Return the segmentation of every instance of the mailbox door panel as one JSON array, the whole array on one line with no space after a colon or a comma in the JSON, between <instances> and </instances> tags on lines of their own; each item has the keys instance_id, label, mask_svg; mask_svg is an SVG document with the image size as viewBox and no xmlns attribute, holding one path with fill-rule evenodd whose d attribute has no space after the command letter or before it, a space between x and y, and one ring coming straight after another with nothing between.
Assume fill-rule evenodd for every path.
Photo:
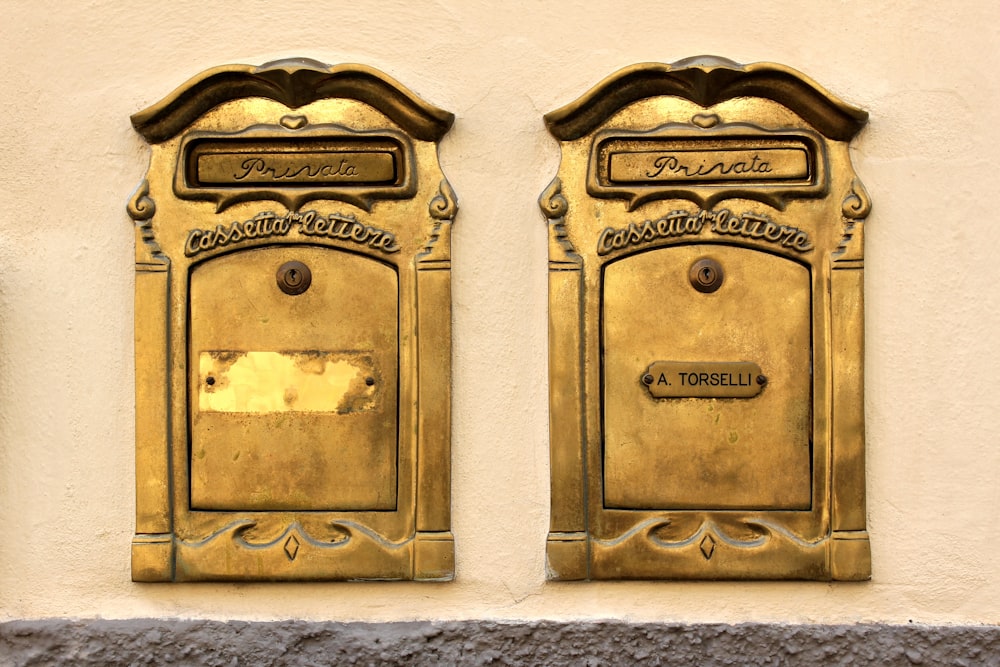
<instances>
[{"instance_id":1,"label":"mailbox door panel","mask_svg":"<svg viewBox=\"0 0 1000 667\"><path fill-rule=\"evenodd\" d=\"M191 509L216 510L391 510L396 508L398 431L398 282L396 268L361 255L331 248L287 244L233 252L195 265L190 272L189 348L188 352ZM287 262L302 262L311 274L310 287L300 294L285 293L276 277Z\"/></svg>"},{"instance_id":2,"label":"mailbox door panel","mask_svg":"<svg viewBox=\"0 0 1000 667\"><path fill-rule=\"evenodd\" d=\"M809 268L784 257L748 248L715 244L694 244L658 249L626 257L604 266L602 294L602 410L604 441L604 505L608 508L655 510L690 509L758 509L803 510L811 508L811 432L813 384L811 370L811 278ZM655 397L648 385L668 378L644 377L653 362L685 362L689 368L706 370L702 382L714 383L715 397ZM711 375L730 362L750 362L760 367L761 389L758 395L737 397L741 389L717 385L746 383L748 377ZM724 275L720 287L707 293L694 288L690 267L705 258L717 261Z\"/></svg>"}]
</instances>

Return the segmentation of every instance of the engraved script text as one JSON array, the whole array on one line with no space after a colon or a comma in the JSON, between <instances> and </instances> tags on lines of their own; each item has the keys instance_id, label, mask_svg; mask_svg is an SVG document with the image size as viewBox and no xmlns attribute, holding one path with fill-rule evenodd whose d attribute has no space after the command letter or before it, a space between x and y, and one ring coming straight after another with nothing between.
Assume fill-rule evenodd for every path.
<instances>
[{"instance_id":1,"label":"engraved script text","mask_svg":"<svg viewBox=\"0 0 1000 667\"><path fill-rule=\"evenodd\" d=\"M700 149L693 147L672 147L673 140L652 140L632 143L621 140L614 140L606 144L605 178L614 183L679 184L721 185L729 183L763 183L800 182L811 177L810 155L805 145L770 146L752 145L744 140L730 140L710 149ZM647 147L655 150L642 150Z\"/></svg>"},{"instance_id":2,"label":"engraved script text","mask_svg":"<svg viewBox=\"0 0 1000 667\"><path fill-rule=\"evenodd\" d=\"M775 223L765 215L747 212L737 216L725 208L717 211L702 210L694 213L678 210L656 220L647 220L642 223L631 223L625 228L617 229L610 227L604 229L598 237L597 254L603 255L632 246L643 245L665 238L700 235L707 225L713 233L766 241L799 252L806 252L814 248L808 234L797 227Z\"/></svg>"},{"instance_id":3,"label":"engraved script text","mask_svg":"<svg viewBox=\"0 0 1000 667\"><path fill-rule=\"evenodd\" d=\"M242 173L233 173L233 178L237 180L246 179L251 173L259 175L267 176L273 179L287 179L294 180L304 178L314 179L320 177L354 177L358 176L358 169L345 158L341 158L338 164L307 164L296 169L293 167L270 164L263 157L245 159L240 166Z\"/></svg>"},{"instance_id":4,"label":"engraved script text","mask_svg":"<svg viewBox=\"0 0 1000 667\"><path fill-rule=\"evenodd\" d=\"M769 162L760 160L759 155L755 153L750 162L742 161L728 162L720 160L709 166L705 161L695 165L683 162L674 154L666 154L655 159L651 170L646 173L646 178L655 178L660 176L665 170L669 173L686 177L720 175L756 173L770 173L772 169Z\"/></svg>"},{"instance_id":5,"label":"engraved script text","mask_svg":"<svg viewBox=\"0 0 1000 667\"><path fill-rule=\"evenodd\" d=\"M288 235L295 228L300 235L329 238L361 244L388 254L398 252L400 247L392 233L357 221L353 216L333 213L325 217L312 210L303 212L292 212L279 216L272 212L263 212L246 221L235 221L228 225L218 225L213 229L194 229L189 232L185 246L185 255L193 256L201 252L248 240Z\"/></svg>"}]
</instances>

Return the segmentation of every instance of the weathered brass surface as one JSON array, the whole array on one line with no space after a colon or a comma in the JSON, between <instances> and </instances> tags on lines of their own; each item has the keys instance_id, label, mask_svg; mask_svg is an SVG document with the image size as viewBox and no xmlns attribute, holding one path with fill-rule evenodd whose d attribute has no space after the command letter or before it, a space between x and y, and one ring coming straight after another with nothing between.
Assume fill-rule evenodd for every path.
<instances>
[{"instance_id":1,"label":"weathered brass surface","mask_svg":"<svg viewBox=\"0 0 1000 667\"><path fill-rule=\"evenodd\" d=\"M545 117L563 152L559 173L539 200L549 223L550 382L552 510L548 548L549 577L556 579L867 579L871 572L864 503L863 336L863 224L871 204L851 165L847 144L868 118L793 69L766 63L744 65L704 56L670 65L641 64L613 74L577 101Z\"/></svg>"},{"instance_id":2,"label":"weathered brass surface","mask_svg":"<svg viewBox=\"0 0 1000 667\"><path fill-rule=\"evenodd\" d=\"M127 208L136 225L137 526L132 549L134 581L349 579L450 580L454 569L450 522L450 230L458 205L437 161L437 143L451 125L452 115L430 106L381 73L359 65L329 67L309 60L288 60L257 67L237 65L208 70L132 120L153 148L149 171Z\"/></svg>"}]
</instances>

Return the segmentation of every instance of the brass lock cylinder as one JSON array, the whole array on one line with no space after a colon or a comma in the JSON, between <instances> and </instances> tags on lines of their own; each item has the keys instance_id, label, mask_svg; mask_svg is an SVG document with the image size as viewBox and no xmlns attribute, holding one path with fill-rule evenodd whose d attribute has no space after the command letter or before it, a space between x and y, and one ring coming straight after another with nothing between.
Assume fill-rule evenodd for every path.
<instances>
[{"instance_id":1,"label":"brass lock cylinder","mask_svg":"<svg viewBox=\"0 0 1000 667\"><path fill-rule=\"evenodd\" d=\"M689 274L690 281L693 287L700 292L705 293L711 293L717 291L722 285L724 278L724 273L721 265L716 260L709 258L701 258L692 264Z\"/></svg>"},{"instance_id":2,"label":"brass lock cylinder","mask_svg":"<svg viewBox=\"0 0 1000 667\"><path fill-rule=\"evenodd\" d=\"M290 261L281 265L278 270L276 276L277 285L283 292L289 295L298 295L303 293L310 287L312 279L311 271L304 263L297 261Z\"/></svg>"}]
</instances>

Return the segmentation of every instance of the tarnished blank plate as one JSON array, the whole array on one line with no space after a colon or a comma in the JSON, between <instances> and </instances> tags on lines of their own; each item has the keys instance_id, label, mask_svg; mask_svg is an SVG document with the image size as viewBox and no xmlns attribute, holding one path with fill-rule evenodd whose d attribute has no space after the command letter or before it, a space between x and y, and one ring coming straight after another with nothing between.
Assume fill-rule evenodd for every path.
<instances>
[{"instance_id":1,"label":"tarnished blank plate","mask_svg":"<svg viewBox=\"0 0 1000 667\"><path fill-rule=\"evenodd\" d=\"M811 371L810 272L804 265L766 252L723 245L700 244L659 249L626 257L607 266L604 273L603 326L605 455L605 505L628 509L809 509L811 500ZM767 371L767 388L754 398L655 398L640 379L648 372L651 359L687 360L707 373L706 358L717 363L750 358ZM725 272L725 280L716 292L701 293L689 284L689 268L703 256L716 260Z\"/></svg>"},{"instance_id":2,"label":"tarnished blank plate","mask_svg":"<svg viewBox=\"0 0 1000 667\"><path fill-rule=\"evenodd\" d=\"M346 352L325 352L212 351L200 353L199 409L203 412L239 412L256 413L279 412L333 412L344 414L373 409L376 384L370 350L366 353Z\"/></svg>"},{"instance_id":3,"label":"tarnished blank plate","mask_svg":"<svg viewBox=\"0 0 1000 667\"><path fill-rule=\"evenodd\" d=\"M396 504L397 452L397 280L394 268L370 258L337 249L306 246L270 246L226 254L194 266L190 279L191 502L194 509L233 510L262 509L306 510L393 509ZM276 270L289 260L303 262L313 274L310 287L299 295L284 294L275 281ZM356 298L363 285L364 299Z\"/></svg>"}]
</instances>

